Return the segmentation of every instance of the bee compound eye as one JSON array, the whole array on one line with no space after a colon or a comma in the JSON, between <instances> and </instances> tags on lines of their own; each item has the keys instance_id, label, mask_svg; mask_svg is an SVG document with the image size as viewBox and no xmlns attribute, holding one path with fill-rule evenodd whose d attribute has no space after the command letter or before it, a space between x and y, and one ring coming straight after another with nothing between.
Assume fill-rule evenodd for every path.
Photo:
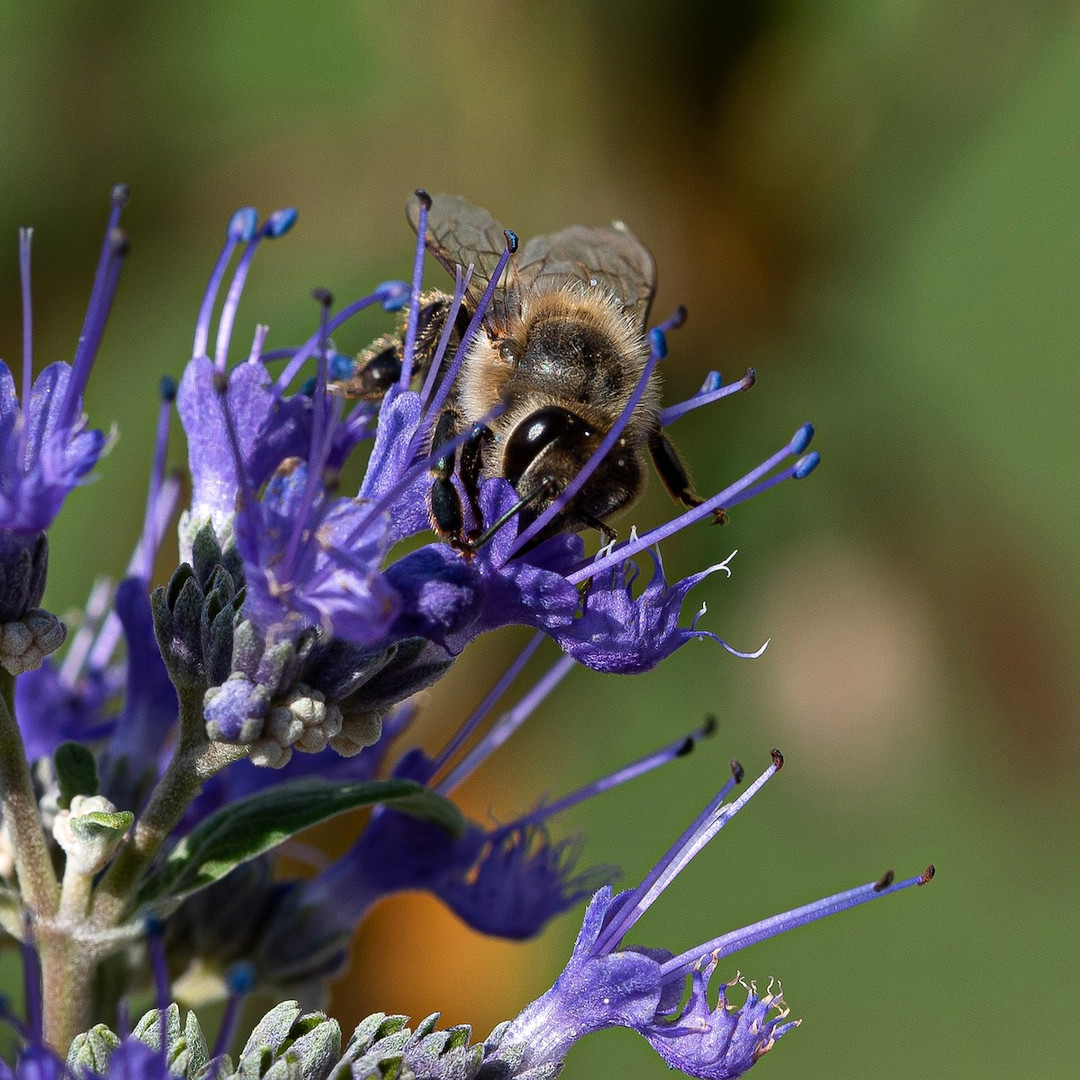
<instances>
[{"instance_id":1,"label":"bee compound eye","mask_svg":"<svg viewBox=\"0 0 1080 1080\"><path fill-rule=\"evenodd\" d=\"M508 363L512 364L516 362L516 352L513 343L509 340L503 340L500 344L498 349L500 357Z\"/></svg>"},{"instance_id":2,"label":"bee compound eye","mask_svg":"<svg viewBox=\"0 0 1080 1080\"><path fill-rule=\"evenodd\" d=\"M567 410L556 406L550 406L536 411L526 417L514 428L507 441L504 459L504 476L510 483L516 485L528 468L546 447L555 441L584 441L592 433L583 420Z\"/></svg>"}]
</instances>

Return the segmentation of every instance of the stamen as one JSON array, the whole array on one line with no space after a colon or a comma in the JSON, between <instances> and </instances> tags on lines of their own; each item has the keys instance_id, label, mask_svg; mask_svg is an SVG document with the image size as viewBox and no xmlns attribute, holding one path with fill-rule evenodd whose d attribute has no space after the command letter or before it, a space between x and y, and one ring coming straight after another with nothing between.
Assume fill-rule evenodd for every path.
<instances>
[{"instance_id":1,"label":"stamen","mask_svg":"<svg viewBox=\"0 0 1080 1080\"><path fill-rule=\"evenodd\" d=\"M252 207L245 207L235 212L229 221L225 243L211 274L197 318L192 357L205 357L212 313L227 266L237 245L241 243L249 243L254 237L258 224L257 211Z\"/></svg>"},{"instance_id":2,"label":"stamen","mask_svg":"<svg viewBox=\"0 0 1080 1080\"><path fill-rule=\"evenodd\" d=\"M410 454L415 453L418 441L424 437L435 418L440 414L463 362L464 358L480 328L495 291L511 256L517 250L518 240L516 234L509 230L504 230L506 246L486 287L455 353L453 360L432 401L417 428L410 445Z\"/></svg>"},{"instance_id":3,"label":"stamen","mask_svg":"<svg viewBox=\"0 0 1080 1080\"><path fill-rule=\"evenodd\" d=\"M667 428L676 420L693 410L739 392L750 390L756 383L756 370L750 367L738 382L723 386L711 379L707 380L699 392L687 400L660 410L659 418L661 427ZM712 375L719 379L715 371Z\"/></svg>"},{"instance_id":4,"label":"stamen","mask_svg":"<svg viewBox=\"0 0 1080 1080\"><path fill-rule=\"evenodd\" d=\"M726 509L747 501L789 479L802 479L809 475L816 468L820 461L820 454L816 451L812 451L781 472L743 491L725 504Z\"/></svg>"},{"instance_id":5,"label":"stamen","mask_svg":"<svg viewBox=\"0 0 1080 1080\"><path fill-rule=\"evenodd\" d=\"M609 917L609 921L598 937L594 950L599 954L613 950L633 925L698 853L746 804L783 765L783 756L774 749L772 763L733 803L725 804L724 800L742 773L741 765L734 769L732 777L638 886Z\"/></svg>"},{"instance_id":6,"label":"stamen","mask_svg":"<svg viewBox=\"0 0 1080 1080\"><path fill-rule=\"evenodd\" d=\"M687 310L685 305L679 304L667 320L661 323L656 329L665 335L672 330L677 329L684 325L687 315Z\"/></svg>"},{"instance_id":7,"label":"stamen","mask_svg":"<svg viewBox=\"0 0 1080 1080\"><path fill-rule=\"evenodd\" d=\"M318 356L315 388L312 398L312 429L307 472L303 494L293 522L293 527L283 559L280 574L283 581L290 580L303 537L312 532L309 516L322 483L323 468L332 438L335 416L334 403L330 402L330 412L327 416L327 381L329 360L326 348L326 330L328 309L332 302L331 294L323 290L316 290L314 295L320 306L322 343Z\"/></svg>"},{"instance_id":8,"label":"stamen","mask_svg":"<svg viewBox=\"0 0 1080 1080\"><path fill-rule=\"evenodd\" d=\"M295 222L298 212L293 208L287 208L271 214L247 245L238 262L223 305L219 320L215 349L214 366L217 371L224 371L226 367L227 353L239 302L254 255L264 238L276 238L285 234Z\"/></svg>"},{"instance_id":9,"label":"stamen","mask_svg":"<svg viewBox=\"0 0 1080 1080\"><path fill-rule=\"evenodd\" d=\"M528 825L535 825L577 804L641 776L690 753L700 740L713 734L715 730L715 718L711 718L701 727L696 729L636 761L606 776L596 780L553 802L542 805L532 812L516 819L505 831Z\"/></svg>"},{"instance_id":10,"label":"stamen","mask_svg":"<svg viewBox=\"0 0 1080 1080\"><path fill-rule=\"evenodd\" d=\"M421 390L420 405L421 413L425 410L427 402L434 388L456 320L473 272L471 265L463 274L461 266L456 266L455 271L455 287L451 302L430 367Z\"/></svg>"},{"instance_id":11,"label":"stamen","mask_svg":"<svg viewBox=\"0 0 1080 1080\"><path fill-rule=\"evenodd\" d=\"M113 189L111 211L87 310L72 364L72 369L57 426L58 430L69 427L74 419L79 400L88 380L91 367L104 333L105 326L117 288L121 266L129 248L128 238L118 226L121 211L127 200L128 194L126 187L119 185Z\"/></svg>"},{"instance_id":12,"label":"stamen","mask_svg":"<svg viewBox=\"0 0 1080 1080\"><path fill-rule=\"evenodd\" d=\"M154 555L161 540L153 525L160 515L160 503L165 477L165 471L172 406L177 394L177 382L170 377L164 377L160 384L161 398L153 459L144 518L142 533L128 569L128 574L149 580L152 575Z\"/></svg>"},{"instance_id":13,"label":"stamen","mask_svg":"<svg viewBox=\"0 0 1080 1080\"><path fill-rule=\"evenodd\" d=\"M166 1042L166 1015L171 999L170 985L164 940L164 924L155 917L147 917L144 924L149 955L155 988L156 1006L160 1016L162 1043Z\"/></svg>"},{"instance_id":14,"label":"stamen","mask_svg":"<svg viewBox=\"0 0 1080 1080\"><path fill-rule=\"evenodd\" d=\"M360 311L377 303L381 304L388 312L400 307L401 290L408 290L402 281L387 281L378 286L374 292L346 306L326 324L325 333L328 338L338 328ZM290 357L289 362L275 381L274 391L277 396L283 396L286 389L306 362L317 350L324 336L322 327L297 349L281 349L259 354L259 359L266 362Z\"/></svg>"},{"instance_id":15,"label":"stamen","mask_svg":"<svg viewBox=\"0 0 1080 1080\"><path fill-rule=\"evenodd\" d=\"M234 1038L241 1013L241 1008L245 997L254 988L255 974L253 966L246 962L237 962L230 966L225 976L229 992L223 1017L211 1059L215 1059L226 1053Z\"/></svg>"},{"instance_id":16,"label":"stamen","mask_svg":"<svg viewBox=\"0 0 1080 1080\"><path fill-rule=\"evenodd\" d=\"M649 547L659 543L692 523L712 516L715 509L728 506L739 493L752 486L788 457L803 453L813 434L812 424L801 426L788 444L742 478L696 507L689 509L665 524L615 547L606 554L593 560L567 576L568 581L576 585L587 580Z\"/></svg>"},{"instance_id":17,"label":"stamen","mask_svg":"<svg viewBox=\"0 0 1080 1080\"><path fill-rule=\"evenodd\" d=\"M665 962L662 967L665 980L688 973L705 955L717 960L784 932L836 913L913 886L927 884L935 874L932 865L923 873L895 883L872 882L765 919L738 930L722 935Z\"/></svg>"},{"instance_id":18,"label":"stamen","mask_svg":"<svg viewBox=\"0 0 1080 1080\"><path fill-rule=\"evenodd\" d=\"M585 464L547 509L517 536L508 558L517 553L567 506L603 461L616 444L642 397L657 363L667 353L666 338L658 327L650 331L650 354L637 385L611 430L607 434Z\"/></svg>"},{"instance_id":19,"label":"stamen","mask_svg":"<svg viewBox=\"0 0 1080 1080\"><path fill-rule=\"evenodd\" d=\"M545 639L545 634L537 632L473 712L460 727L440 754L435 759L432 775L437 774L460 749L520 673Z\"/></svg>"},{"instance_id":20,"label":"stamen","mask_svg":"<svg viewBox=\"0 0 1080 1080\"><path fill-rule=\"evenodd\" d=\"M510 710L504 714L475 746L434 789L441 794L447 795L465 779L496 750L507 741L575 665L575 661L570 656L562 656L527 694Z\"/></svg>"},{"instance_id":21,"label":"stamen","mask_svg":"<svg viewBox=\"0 0 1080 1080\"><path fill-rule=\"evenodd\" d=\"M423 189L416 189L415 194L419 203L419 219L417 225L417 237L405 339L403 347L402 364L398 386L405 391L411 383L415 345L418 329L420 298L422 287L423 267L426 244L427 221L432 202L430 195Z\"/></svg>"},{"instance_id":22,"label":"stamen","mask_svg":"<svg viewBox=\"0 0 1080 1080\"><path fill-rule=\"evenodd\" d=\"M266 324L257 324L253 335L252 344L249 352L248 361L259 361L263 356L263 352L266 339L269 333L269 326Z\"/></svg>"},{"instance_id":23,"label":"stamen","mask_svg":"<svg viewBox=\"0 0 1080 1080\"><path fill-rule=\"evenodd\" d=\"M28 434L33 375L31 280L31 244L33 232L32 228L19 228L19 250L23 327L23 384L21 400L22 412L22 420L19 430L19 445L18 468L21 472L26 467L25 451Z\"/></svg>"}]
</instances>

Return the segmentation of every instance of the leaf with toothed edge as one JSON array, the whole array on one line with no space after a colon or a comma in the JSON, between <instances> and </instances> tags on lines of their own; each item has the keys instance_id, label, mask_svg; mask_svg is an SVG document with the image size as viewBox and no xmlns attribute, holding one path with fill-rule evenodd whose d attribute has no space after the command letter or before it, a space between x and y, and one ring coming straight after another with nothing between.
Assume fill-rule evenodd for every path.
<instances>
[{"instance_id":1,"label":"leaf with toothed edge","mask_svg":"<svg viewBox=\"0 0 1080 1080\"><path fill-rule=\"evenodd\" d=\"M137 898L138 906L171 909L179 900L214 883L236 867L269 850L304 829L353 809L379 804L392 805L395 810L440 825L456 837L464 830L463 819L454 804L415 781L397 779L365 782L337 782L311 777L284 783L249 796L217 810L188 834L142 885Z\"/></svg>"}]
</instances>

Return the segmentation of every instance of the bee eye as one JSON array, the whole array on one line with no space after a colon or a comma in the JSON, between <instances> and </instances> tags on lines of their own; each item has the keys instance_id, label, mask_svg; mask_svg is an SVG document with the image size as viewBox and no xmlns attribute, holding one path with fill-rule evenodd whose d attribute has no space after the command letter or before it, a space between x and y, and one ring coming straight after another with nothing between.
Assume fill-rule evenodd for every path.
<instances>
[{"instance_id":1,"label":"bee eye","mask_svg":"<svg viewBox=\"0 0 1080 1080\"><path fill-rule=\"evenodd\" d=\"M513 343L508 340L504 340L499 347L499 353L501 358L511 364L516 362L516 354Z\"/></svg>"},{"instance_id":2,"label":"bee eye","mask_svg":"<svg viewBox=\"0 0 1080 1080\"><path fill-rule=\"evenodd\" d=\"M504 459L504 476L514 486L527 469L542 451L556 439L584 440L591 435L590 429L581 418L560 407L552 406L533 412L516 426L507 441Z\"/></svg>"}]
</instances>

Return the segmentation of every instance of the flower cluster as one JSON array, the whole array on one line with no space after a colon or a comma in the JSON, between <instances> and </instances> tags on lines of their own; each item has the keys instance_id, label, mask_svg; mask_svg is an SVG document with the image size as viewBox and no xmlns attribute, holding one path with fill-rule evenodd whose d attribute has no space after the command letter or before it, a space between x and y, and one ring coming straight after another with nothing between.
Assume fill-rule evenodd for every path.
<instances>
[{"instance_id":1,"label":"flower cluster","mask_svg":"<svg viewBox=\"0 0 1080 1080\"><path fill-rule=\"evenodd\" d=\"M319 290L317 326L300 347L269 351L262 325L239 363L232 362L237 311L255 252L293 227L296 211L234 214L197 317L191 358L178 381L164 379L142 533L119 585L96 584L74 634L42 606L48 567L48 530L69 492L93 471L109 442L83 415L82 401L128 247L118 222L128 194L118 187L76 355L33 376L29 230L20 239L25 324L21 387L0 362L0 860L3 929L23 943L27 1006L22 1057L0 1074L226 1076L376 1077L397 1070L418 1077L554 1077L575 1040L613 1024L639 1031L667 1063L697 1077L738 1077L791 1026L781 995L747 986L744 1003L708 999L708 982L719 960L762 938L930 878L884 879L721 936L681 955L623 942L643 911L782 764L781 756L739 797L728 801L742 767L638 888L614 894L612 867L578 868L579 840L552 836L549 822L568 807L684 756L711 727L689 733L613 774L501 824L467 821L451 799L456 787L508 739L573 668L632 674L652 667L693 638L720 638L681 616L688 592L729 560L669 584L655 545L675 531L815 468L809 424L747 476L664 525L587 555L583 537L522 520L519 495L505 479L484 479L471 509L490 530L468 551L429 537L432 471L469 433L437 446L438 416L513 250L512 233L468 328L454 343L447 322L419 390L412 387L424 248L418 239L412 284L388 282L340 310ZM554 987L477 1045L466 1027L438 1032L434 1016L410 1030L403 1017L370 1016L343 1047L336 1023L287 1000L259 1022L235 1064L226 1054L239 998L254 986L315 1004L343 964L351 932L374 903L403 890L426 890L478 931L513 939L533 937L555 916L589 899L575 951ZM416 695L445 674L470 641L509 623L534 628L532 641L438 754L424 752L415 737ZM347 406L335 389L352 364L334 349L333 334L360 309L405 310L402 374L379 399ZM350 850L310 879L292 880L274 874L274 848L300 830L358 806L372 813ZM161 586L151 580L156 553L178 509L180 483L165 470L174 408L187 436L192 499L179 515L181 563ZM194 1003L220 997L230 1002L221 1036L211 1051L193 1014L182 1023L172 995ZM513 706L492 719L495 707L548 641L561 654ZM753 373L727 387L711 374L696 397L660 412L662 424L753 384ZM126 1034L124 1003L145 977L147 951L160 1005ZM368 455L357 495L341 494L340 471L353 454ZM664 354L669 324L651 330L652 365ZM652 580L639 588L637 556L652 557ZM467 276L459 273L451 311L461 308ZM572 496L571 484L552 504L556 515ZM577 479L601 463L604 446Z\"/></svg>"}]
</instances>

